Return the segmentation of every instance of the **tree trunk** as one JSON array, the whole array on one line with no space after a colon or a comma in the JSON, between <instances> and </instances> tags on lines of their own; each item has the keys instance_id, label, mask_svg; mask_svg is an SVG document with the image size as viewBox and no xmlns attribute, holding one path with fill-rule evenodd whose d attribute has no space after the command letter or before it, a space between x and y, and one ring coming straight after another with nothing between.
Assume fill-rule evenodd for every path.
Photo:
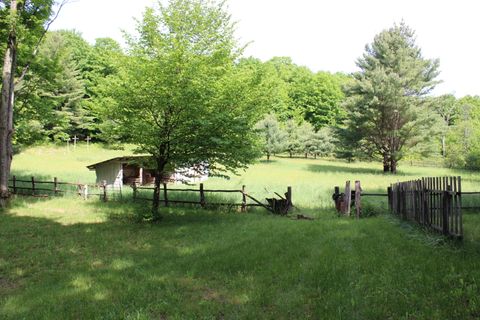
<instances>
[{"instance_id":1,"label":"tree trunk","mask_svg":"<svg viewBox=\"0 0 480 320\"><path fill-rule=\"evenodd\" d=\"M397 160L392 157L390 164L390 169L391 173L396 174L397 172Z\"/></svg>"},{"instance_id":2,"label":"tree trunk","mask_svg":"<svg viewBox=\"0 0 480 320\"><path fill-rule=\"evenodd\" d=\"M314 153L314 159L317 159L317 155L318 154Z\"/></svg>"},{"instance_id":3,"label":"tree trunk","mask_svg":"<svg viewBox=\"0 0 480 320\"><path fill-rule=\"evenodd\" d=\"M160 188L162 181L162 180L164 173L165 162L161 161L157 161L157 168L155 174L155 184L153 197L152 214L152 218L153 222L157 222L161 220L163 218L162 217L159 211L160 201Z\"/></svg>"},{"instance_id":4,"label":"tree trunk","mask_svg":"<svg viewBox=\"0 0 480 320\"><path fill-rule=\"evenodd\" d=\"M293 157L292 152L289 152L289 157L292 158Z\"/></svg>"},{"instance_id":5,"label":"tree trunk","mask_svg":"<svg viewBox=\"0 0 480 320\"><path fill-rule=\"evenodd\" d=\"M442 155L445 159L446 155L446 138L444 134L442 137Z\"/></svg>"},{"instance_id":6,"label":"tree trunk","mask_svg":"<svg viewBox=\"0 0 480 320\"><path fill-rule=\"evenodd\" d=\"M308 153L305 153L305 158L308 158Z\"/></svg>"},{"instance_id":7,"label":"tree trunk","mask_svg":"<svg viewBox=\"0 0 480 320\"><path fill-rule=\"evenodd\" d=\"M267 161L270 161L270 153L267 153Z\"/></svg>"},{"instance_id":8,"label":"tree trunk","mask_svg":"<svg viewBox=\"0 0 480 320\"><path fill-rule=\"evenodd\" d=\"M9 198L8 183L13 153L12 145L13 125L14 84L14 72L16 67L17 43L15 22L12 22L7 45L3 62L2 79L0 106L0 206L4 208ZM17 9L17 0L12 0L10 4L11 17L15 17Z\"/></svg>"},{"instance_id":9,"label":"tree trunk","mask_svg":"<svg viewBox=\"0 0 480 320\"><path fill-rule=\"evenodd\" d=\"M386 155L383 155L383 172L386 173L390 172L390 163L388 155L384 154Z\"/></svg>"}]
</instances>

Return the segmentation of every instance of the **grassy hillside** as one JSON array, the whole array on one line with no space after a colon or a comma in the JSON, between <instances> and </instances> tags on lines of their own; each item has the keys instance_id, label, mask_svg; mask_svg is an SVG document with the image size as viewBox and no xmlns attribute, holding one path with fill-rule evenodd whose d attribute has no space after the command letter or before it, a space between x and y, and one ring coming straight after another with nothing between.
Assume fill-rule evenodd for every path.
<instances>
[{"instance_id":1,"label":"grassy hillside","mask_svg":"<svg viewBox=\"0 0 480 320\"><path fill-rule=\"evenodd\" d=\"M136 222L135 217L150 210L147 203L85 201L72 197L48 199L18 198L5 214L0 214L0 319L460 319L478 319L480 315L480 216L474 213L465 215L465 240L463 244L452 243L402 222L386 214L360 220L337 217L331 208L330 196L333 185L360 178L366 190L382 190L390 182L424 175L457 174L461 172L442 169L401 167L401 175L393 177L379 173L375 164L334 162L283 158L270 163L260 162L244 173L229 180L209 179L208 186L237 187L244 184L255 194L270 194L274 191L283 191L288 184L293 186L295 200L300 209L317 216L315 221L302 221L272 216L261 210L245 214L225 210L213 211L178 208L164 209L165 219L158 225ZM125 152L80 149L75 153L64 153L63 149L36 148L14 158L15 171L20 174L66 177L87 182L95 179L84 166ZM479 174L463 174L468 188L474 188ZM62 168L63 161L70 163Z\"/></svg>"}]
</instances>

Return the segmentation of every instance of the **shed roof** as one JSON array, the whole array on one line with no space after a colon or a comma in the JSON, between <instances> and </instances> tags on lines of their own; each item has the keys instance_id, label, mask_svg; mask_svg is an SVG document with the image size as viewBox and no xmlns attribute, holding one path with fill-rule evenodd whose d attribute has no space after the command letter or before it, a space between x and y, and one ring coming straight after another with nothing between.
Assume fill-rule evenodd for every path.
<instances>
[{"instance_id":1,"label":"shed roof","mask_svg":"<svg viewBox=\"0 0 480 320\"><path fill-rule=\"evenodd\" d=\"M106 160L86 166L90 170L94 170L97 166L105 164L111 162L127 163L132 164L140 164L141 162L145 162L151 159L151 156L144 156L141 155L137 156L125 156L117 157Z\"/></svg>"}]
</instances>

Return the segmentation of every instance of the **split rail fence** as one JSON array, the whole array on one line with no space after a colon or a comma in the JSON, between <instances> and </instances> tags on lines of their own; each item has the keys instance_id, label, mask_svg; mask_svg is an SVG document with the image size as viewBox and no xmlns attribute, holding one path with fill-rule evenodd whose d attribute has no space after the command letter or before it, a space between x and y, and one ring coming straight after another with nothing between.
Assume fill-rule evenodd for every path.
<instances>
[{"instance_id":1,"label":"split rail fence","mask_svg":"<svg viewBox=\"0 0 480 320\"><path fill-rule=\"evenodd\" d=\"M159 200L166 206L173 204L177 204L198 205L202 207L215 206L219 206L240 207L241 212L246 212L248 207L262 207L271 212L277 214L286 214L292 209L292 188L288 187L284 197L277 193L275 193L280 199L273 198L267 199L267 203L263 203L251 195L246 192L246 187L243 185L241 190L219 190L205 189L203 183L197 189L167 188L167 184L164 183L161 192L162 198ZM30 180L20 179L14 176L9 181L10 183L9 188L13 194L41 197L57 196L68 194L76 194L87 200L90 196L99 196L104 202L115 194L121 194L121 190L113 190L108 188L106 182L97 185L65 182L60 182L56 177L51 181L41 181L32 176ZM206 194L233 194L235 193L241 195L241 202L213 201L207 201ZM150 198L142 197L142 191L152 191L148 193L153 196L154 187L145 187L132 185L133 195L133 200L139 200L154 201ZM197 200L182 200L175 196L171 196L172 193L198 193Z\"/></svg>"},{"instance_id":2,"label":"split rail fence","mask_svg":"<svg viewBox=\"0 0 480 320\"><path fill-rule=\"evenodd\" d=\"M461 177L428 177L426 178L393 184L388 188L389 202L390 211L403 219L412 221L448 236L461 239L463 235L462 202Z\"/></svg>"},{"instance_id":3,"label":"split rail fence","mask_svg":"<svg viewBox=\"0 0 480 320\"><path fill-rule=\"evenodd\" d=\"M292 206L292 191L291 187L288 187L284 197L276 193L281 199L267 199L267 204L263 203L246 192L246 187L243 185L241 190L223 190L205 189L203 183L200 184L199 189L194 189L168 188L164 182L160 191L162 198L159 200L167 207L171 204L179 204L198 205L204 208L208 206L219 206L240 207L241 212L246 212L248 207L262 207L273 213L282 214L287 214ZM214 202L207 201L206 193L207 194L239 194L241 197L241 203L229 202ZM154 187L144 187L132 185L134 200L139 200L154 201L150 198L142 197L140 193L143 190L151 191L152 195L155 189ZM180 200L175 197L170 198L170 193L198 193L197 200Z\"/></svg>"},{"instance_id":4,"label":"split rail fence","mask_svg":"<svg viewBox=\"0 0 480 320\"><path fill-rule=\"evenodd\" d=\"M81 196L86 199L91 196L98 196L105 201L107 200L108 196L107 187L105 183L96 185L92 184L84 184L58 181L56 177L51 181L45 181L39 180L32 176L29 180L19 179L14 175L9 181L9 188L13 194L34 196L37 197L47 197L51 195L55 195L76 194Z\"/></svg>"}]
</instances>

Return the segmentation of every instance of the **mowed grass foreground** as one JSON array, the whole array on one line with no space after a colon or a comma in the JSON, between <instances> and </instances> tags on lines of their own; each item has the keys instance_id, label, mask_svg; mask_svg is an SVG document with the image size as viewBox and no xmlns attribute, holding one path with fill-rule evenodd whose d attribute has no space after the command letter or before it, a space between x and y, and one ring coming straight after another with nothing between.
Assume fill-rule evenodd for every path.
<instances>
[{"instance_id":1,"label":"mowed grass foreground","mask_svg":"<svg viewBox=\"0 0 480 320\"><path fill-rule=\"evenodd\" d=\"M350 164L299 159L279 159L271 163L259 163L242 175L227 182L212 178L208 183L213 186L246 185L259 194L263 189L282 189L290 180L294 190L294 198L300 209L316 217L314 221L295 220L267 215L262 209L243 215L229 210L208 211L199 209L175 208L164 209L165 219L158 225L135 221L137 217L150 209L146 203L85 201L75 198L35 199L23 198L15 200L9 210L0 216L0 319L261 319L476 319L480 317L480 217L472 212L465 217L466 238L464 244L455 244L421 231L386 214L357 221L338 217L326 205L336 180L360 178L368 189L382 189L382 184L396 178L377 173L371 164ZM422 169L402 168L400 179L422 174ZM308 168L314 165L337 167L333 170L314 171ZM15 170L35 174L34 165L20 169L18 160ZM50 167L43 176L61 176ZM426 169L425 175L434 175L433 169ZM472 187L478 175L471 174Z\"/></svg>"}]
</instances>

